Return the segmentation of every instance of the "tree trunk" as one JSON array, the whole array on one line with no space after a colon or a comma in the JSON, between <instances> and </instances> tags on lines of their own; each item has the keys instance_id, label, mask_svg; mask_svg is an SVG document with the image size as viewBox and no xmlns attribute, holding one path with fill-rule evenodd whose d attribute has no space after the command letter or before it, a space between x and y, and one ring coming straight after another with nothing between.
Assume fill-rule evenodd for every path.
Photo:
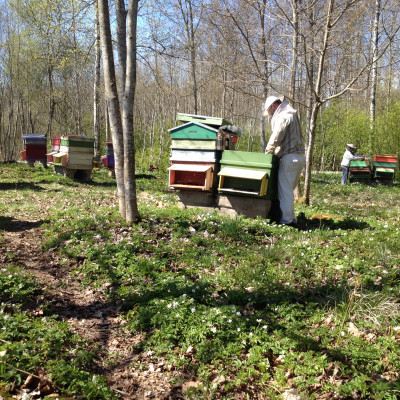
<instances>
[{"instance_id":1,"label":"tree trunk","mask_svg":"<svg viewBox=\"0 0 400 400\"><path fill-rule=\"evenodd\" d=\"M98 11L97 4L94 6L96 7L95 36L95 61L94 80L94 84L93 111L94 119L93 124L95 144L94 152L94 156L96 160L100 160L101 152L101 146L99 113L100 97L100 59L101 55L100 48L100 33Z\"/></svg>"},{"instance_id":2,"label":"tree trunk","mask_svg":"<svg viewBox=\"0 0 400 400\"><path fill-rule=\"evenodd\" d=\"M369 152L373 151L374 144L373 142L374 138L375 124L375 117L376 109L375 111L376 101L377 75L378 44L379 40L379 24L381 9L381 0L375 0L375 15L373 31L372 46L372 53L373 59L371 69L371 82L370 105L370 125L369 148Z\"/></svg>"},{"instance_id":3,"label":"tree trunk","mask_svg":"<svg viewBox=\"0 0 400 400\"><path fill-rule=\"evenodd\" d=\"M268 93L268 68L267 45L268 42L266 36L266 20L267 16L266 7L266 0L263 0L258 11L260 20L260 41L259 45L260 47L259 51L261 68L261 76L263 91L263 98L261 122L261 150L264 154L266 146L265 122L264 111L264 106Z\"/></svg>"},{"instance_id":4,"label":"tree trunk","mask_svg":"<svg viewBox=\"0 0 400 400\"><path fill-rule=\"evenodd\" d=\"M117 187L120 215L124 220L126 217L125 195L124 178L124 156L123 133L120 106L118 94L115 70L109 12L107 0L98 0L99 20L100 30L101 48L104 72L105 92L109 114L110 128L112 137L115 165L115 172Z\"/></svg>"},{"instance_id":5,"label":"tree trunk","mask_svg":"<svg viewBox=\"0 0 400 400\"><path fill-rule=\"evenodd\" d=\"M296 80L298 60L298 39L299 35L298 28L299 30L298 13L297 5L299 0L293 0L292 7L292 23L293 27L292 46L292 54L291 73L289 93L289 97L294 105L295 101L296 85ZM301 186L301 182L300 179L294 191L294 196L295 200L299 199L302 195Z\"/></svg>"},{"instance_id":6,"label":"tree trunk","mask_svg":"<svg viewBox=\"0 0 400 400\"><path fill-rule=\"evenodd\" d=\"M309 205L310 203L311 173L312 167L312 159L315 136L316 123L319 110L321 106L321 103L315 102L312 109L310 123L309 141L306 152L306 170L304 188L304 195L306 204Z\"/></svg>"},{"instance_id":7,"label":"tree trunk","mask_svg":"<svg viewBox=\"0 0 400 400\"><path fill-rule=\"evenodd\" d=\"M124 181L125 193L126 221L130 223L139 220L139 212L137 206L135 171L135 153L134 138L133 111L136 82L136 38L137 28L138 0L131 0L128 11L127 32L127 54L125 88L122 107L122 121L124 145Z\"/></svg>"},{"instance_id":8,"label":"tree trunk","mask_svg":"<svg viewBox=\"0 0 400 400\"><path fill-rule=\"evenodd\" d=\"M124 0L114 0L116 9L117 29L117 41L118 57L120 69L120 73L121 79L120 88L122 94L125 87L126 65L127 61L126 38L126 20L127 12L125 8L125 4Z\"/></svg>"},{"instance_id":9,"label":"tree trunk","mask_svg":"<svg viewBox=\"0 0 400 400\"><path fill-rule=\"evenodd\" d=\"M48 123L46 136L47 136L51 137L52 133L52 123L54 115L55 103L54 99L53 86L52 69L49 65L48 68L48 84L49 82L48 90L49 104L48 119Z\"/></svg>"}]
</instances>

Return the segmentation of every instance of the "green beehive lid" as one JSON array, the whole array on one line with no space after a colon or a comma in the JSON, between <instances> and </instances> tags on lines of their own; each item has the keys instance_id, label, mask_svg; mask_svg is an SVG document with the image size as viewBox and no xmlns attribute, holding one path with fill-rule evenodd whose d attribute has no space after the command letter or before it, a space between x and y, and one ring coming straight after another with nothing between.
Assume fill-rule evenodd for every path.
<instances>
[{"instance_id":1,"label":"green beehive lid","mask_svg":"<svg viewBox=\"0 0 400 400\"><path fill-rule=\"evenodd\" d=\"M362 160L351 160L349 166L352 167L368 167L369 165L369 159L368 161Z\"/></svg>"},{"instance_id":2,"label":"green beehive lid","mask_svg":"<svg viewBox=\"0 0 400 400\"><path fill-rule=\"evenodd\" d=\"M253 174L255 179L258 174L266 173L268 178L268 183L266 195L262 197L272 200L277 198L277 176L279 164L279 160L276 155L270 154L246 152L242 151L226 150L222 152L221 165L221 170L220 175L225 175L225 180L224 185L234 187L244 190L246 185L251 193L258 184L254 180L250 179L243 180L242 174L241 170L247 170L249 173L249 179ZM234 169L238 170L237 176L231 172ZM230 174L225 174L224 169L228 169Z\"/></svg>"},{"instance_id":3,"label":"green beehive lid","mask_svg":"<svg viewBox=\"0 0 400 400\"><path fill-rule=\"evenodd\" d=\"M216 140L216 137L218 130L209 126L200 123L194 122L189 122L183 125L175 127L169 130L172 139L181 139L202 140Z\"/></svg>"},{"instance_id":4,"label":"green beehive lid","mask_svg":"<svg viewBox=\"0 0 400 400\"><path fill-rule=\"evenodd\" d=\"M197 115L178 113L177 116L178 121L181 122L185 123L190 122L196 122L214 127L218 129L220 127L224 125L230 125L230 123L223 118L214 117Z\"/></svg>"},{"instance_id":5,"label":"green beehive lid","mask_svg":"<svg viewBox=\"0 0 400 400\"><path fill-rule=\"evenodd\" d=\"M227 164L228 165L233 165L238 168L253 169L271 169L279 165L278 157L272 154L258 153L249 152L229 150L225 150L222 154L221 165Z\"/></svg>"}]
</instances>

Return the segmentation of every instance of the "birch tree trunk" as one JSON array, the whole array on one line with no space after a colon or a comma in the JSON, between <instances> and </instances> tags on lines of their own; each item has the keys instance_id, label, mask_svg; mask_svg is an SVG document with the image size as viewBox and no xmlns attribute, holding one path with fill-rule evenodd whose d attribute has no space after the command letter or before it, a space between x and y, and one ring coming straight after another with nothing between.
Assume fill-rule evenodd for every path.
<instances>
[{"instance_id":1,"label":"birch tree trunk","mask_svg":"<svg viewBox=\"0 0 400 400\"><path fill-rule=\"evenodd\" d=\"M93 100L93 114L94 118L93 122L94 136L95 141L94 156L96 160L100 160L101 152L100 124L99 108L100 100L100 59L101 55L100 48L100 32L98 10L97 4L95 4L96 9L95 34L95 64L94 69Z\"/></svg>"},{"instance_id":2,"label":"birch tree trunk","mask_svg":"<svg viewBox=\"0 0 400 400\"><path fill-rule=\"evenodd\" d=\"M376 103L377 74L378 47L379 39L379 24L381 9L381 0L375 0L375 16L373 29L372 48L372 53L371 79L370 106L370 124L369 147L369 152L373 152L374 142L375 125Z\"/></svg>"}]
</instances>

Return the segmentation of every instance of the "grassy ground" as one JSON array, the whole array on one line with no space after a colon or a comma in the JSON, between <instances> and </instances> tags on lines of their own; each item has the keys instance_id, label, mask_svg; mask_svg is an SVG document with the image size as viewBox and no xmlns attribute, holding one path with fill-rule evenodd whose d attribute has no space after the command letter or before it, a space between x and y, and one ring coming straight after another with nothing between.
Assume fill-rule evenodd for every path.
<instances>
[{"instance_id":1,"label":"grassy ground","mask_svg":"<svg viewBox=\"0 0 400 400\"><path fill-rule=\"evenodd\" d=\"M274 224L262 219L228 218L205 213L200 209L182 211L178 209L176 195L168 192L166 176L144 175L137 182L142 222L129 227L119 220L113 179L104 171L95 171L92 182L82 183L56 175L37 164L33 170L20 163L0 166L0 228L4 234L15 219L28 221L39 227L44 251L51 249L57 252L82 288L102 289L110 301L121 303L122 331L142 337L134 352L163 359L169 370L177 371L171 384L180 384L187 399L281 399L291 394L313 399L397 399L400 393L400 310L399 306L400 272L399 249L400 233L400 186L339 185L341 175L334 173L313 175L310 206L300 205L295 207L302 230ZM25 310L42 286L24 276L19 266L6 261L0 276L0 379L7 384L23 380L16 371L45 367L58 388L93 399L119 397L108 389L101 376L89 375L91 359L96 356L96 347L82 344L80 338L59 327L56 315L47 315L46 327L40 326L43 320ZM22 337L19 331L21 323L29 334ZM73 363L69 363L72 353L81 355ZM130 368L139 370L147 367L133 363ZM48 337L42 337L50 325L53 333Z\"/></svg>"}]
</instances>

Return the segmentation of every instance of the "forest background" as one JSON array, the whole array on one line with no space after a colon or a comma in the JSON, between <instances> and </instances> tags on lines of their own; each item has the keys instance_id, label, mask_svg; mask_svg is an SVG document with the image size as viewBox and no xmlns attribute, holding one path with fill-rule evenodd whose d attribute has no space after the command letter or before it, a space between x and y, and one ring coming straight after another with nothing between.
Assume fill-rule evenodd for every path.
<instances>
[{"instance_id":1,"label":"forest background","mask_svg":"<svg viewBox=\"0 0 400 400\"><path fill-rule=\"evenodd\" d=\"M136 94L134 104L134 130L137 168L147 168L151 164L165 170L169 163L169 129L177 125L177 112L222 117L244 130L236 149L261 152L269 135L269 124L262 117L263 103L267 95L285 94L300 113L307 145L312 141L312 164L314 170L338 170L346 142L354 142L363 154L398 153L400 146L400 127L397 121L399 107L399 2L394 0L339 1L209 0L141 0L138 8ZM0 157L2 161L18 160L23 145L22 134L45 133L49 136L63 134L83 134L92 138L99 131L101 139L97 152L105 153L104 142L110 138L102 79L96 79L101 71L99 36L96 27L96 3L79 0L1 0L0 5ZM121 1L110 2L112 29L116 29L115 5L119 8Z\"/></svg>"}]
</instances>

